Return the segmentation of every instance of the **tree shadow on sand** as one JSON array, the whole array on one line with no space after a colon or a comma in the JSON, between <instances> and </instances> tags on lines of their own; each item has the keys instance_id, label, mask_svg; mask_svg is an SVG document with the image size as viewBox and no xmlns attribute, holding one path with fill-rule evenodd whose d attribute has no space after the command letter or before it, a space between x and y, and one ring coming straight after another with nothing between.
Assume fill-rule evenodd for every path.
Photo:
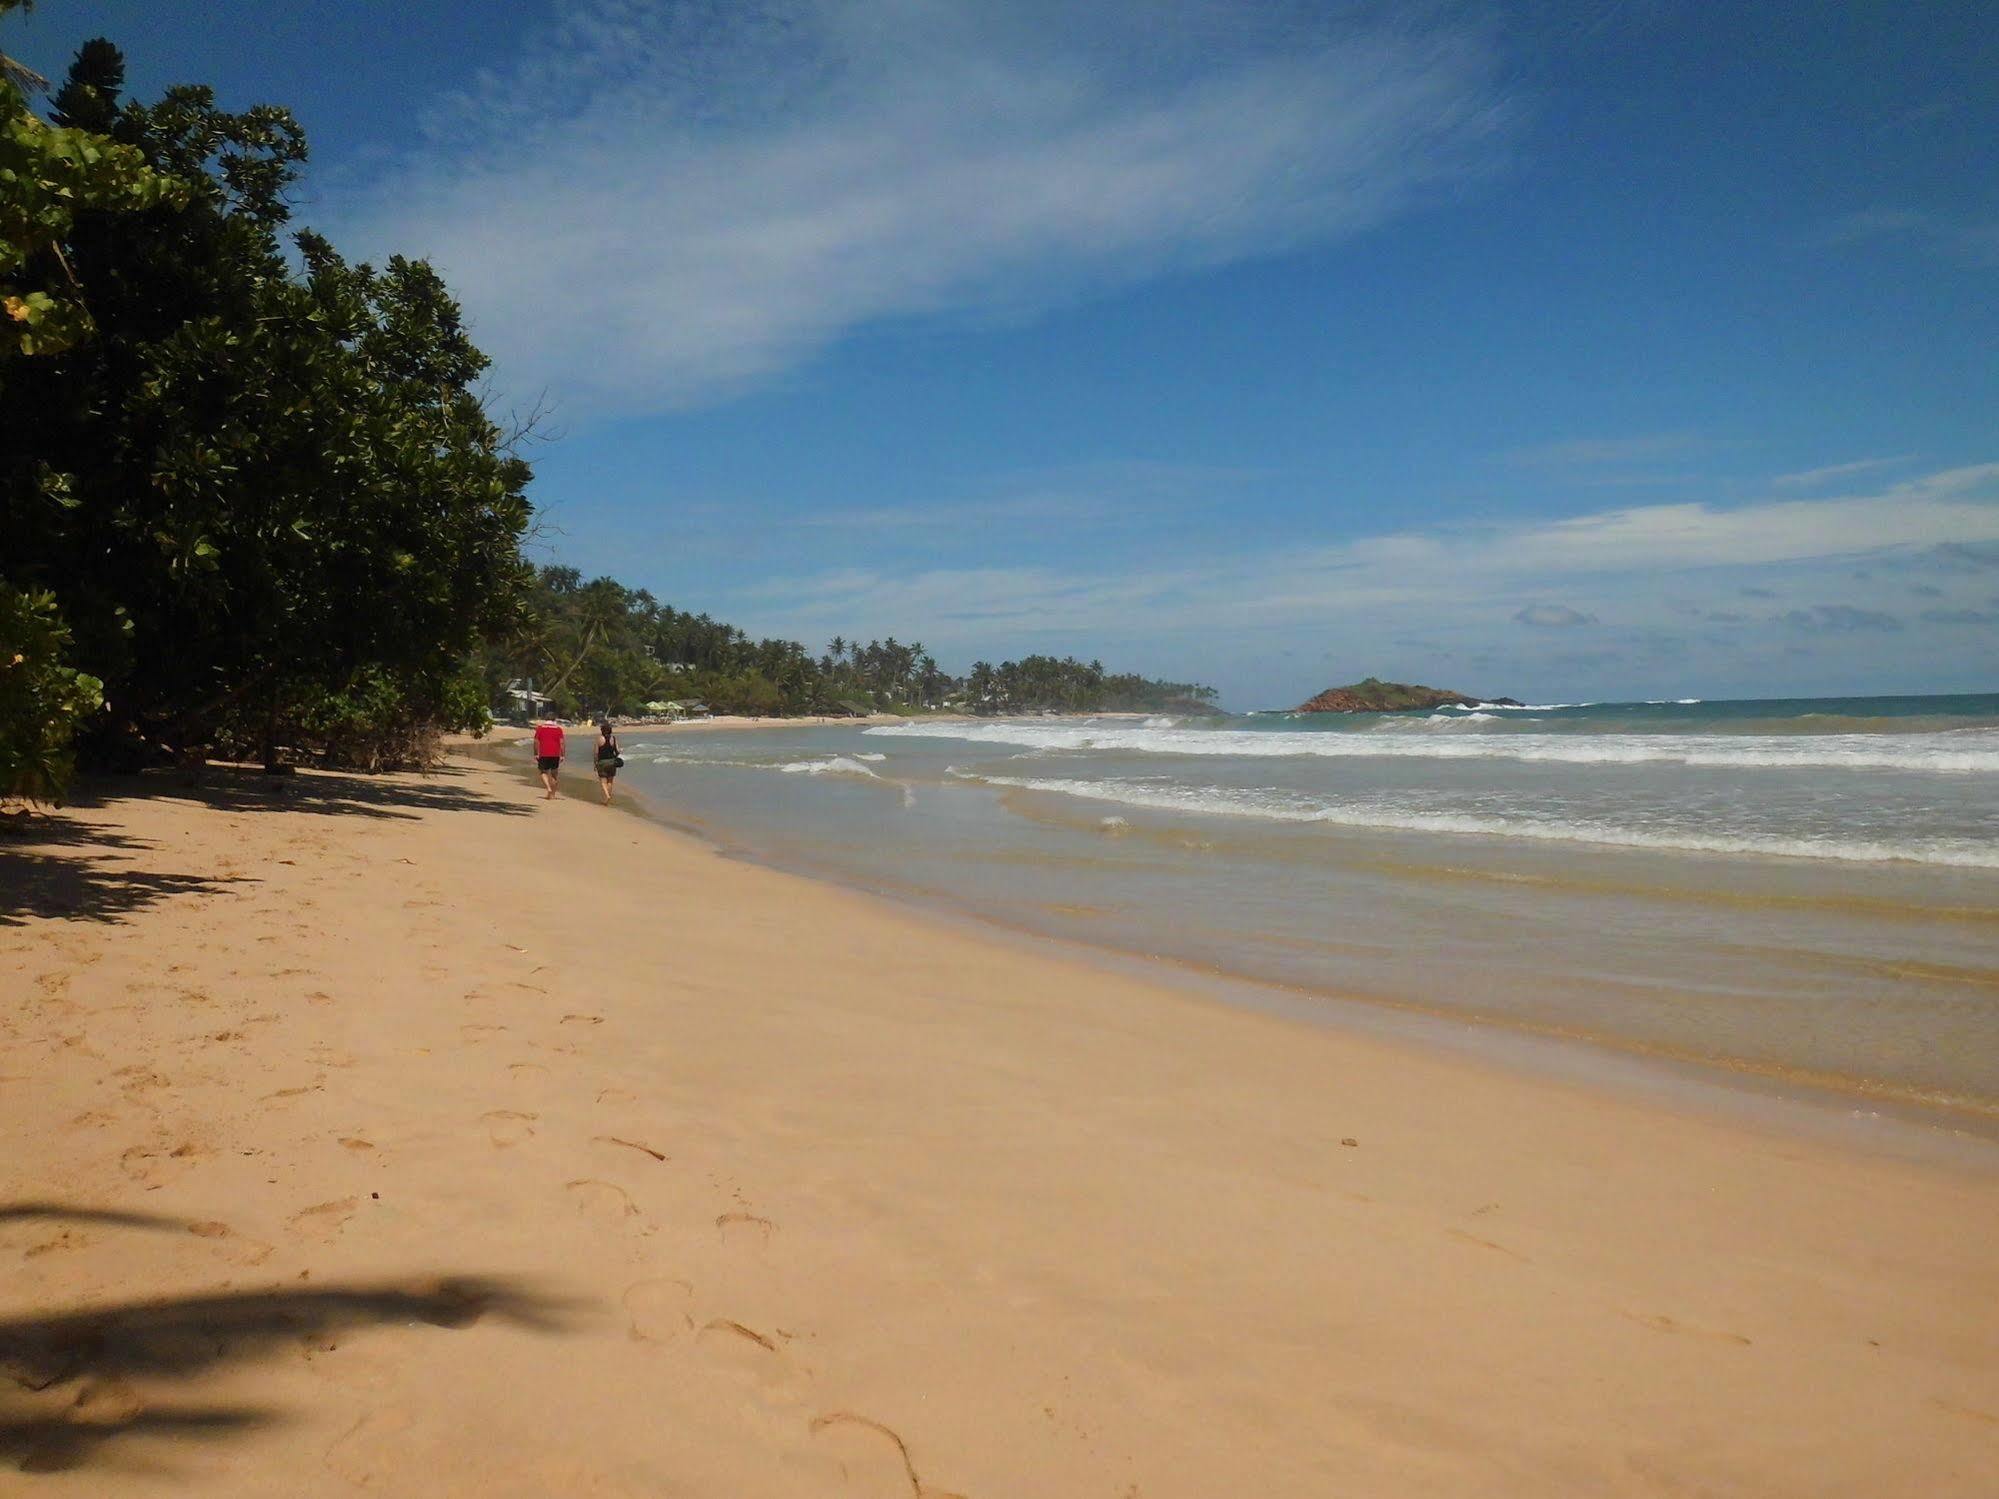
<instances>
[{"instance_id":1,"label":"tree shadow on sand","mask_svg":"<svg viewBox=\"0 0 1999 1499\"><path fill-rule=\"evenodd\" d=\"M32 827L13 827L0 843L0 927L20 924L31 917L111 922L176 896L219 893L230 886L257 883L250 879L143 869L106 855L144 853L158 845L52 815L37 815Z\"/></svg>"},{"instance_id":2,"label":"tree shadow on sand","mask_svg":"<svg viewBox=\"0 0 1999 1499\"><path fill-rule=\"evenodd\" d=\"M112 856L160 851L162 845L120 833L94 820L81 820L54 813L16 813L0 819L0 927L33 917L112 922L176 896L214 894L255 880L217 876L197 870L178 871L139 867L139 860ZM532 816L533 798L510 802L469 784L465 770L449 767L423 774L376 777L313 770L289 776L267 776L252 767L209 766L200 785L190 785L174 771L90 778L67 799L70 808L97 809L139 799L190 802L230 813L279 812L405 820L433 812Z\"/></svg>"},{"instance_id":3,"label":"tree shadow on sand","mask_svg":"<svg viewBox=\"0 0 1999 1499\"><path fill-rule=\"evenodd\" d=\"M0 1225L19 1220L48 1220L109 1226L167 1230L187 1229L187 1220L167 1215L120 1210L86 1208L45 1201L27 1201L13 1204L0 1204Z\"/></svg>"},{"instance_id":4,"label":"tree shadow on sand","mask_svg":"<svg viewBox=\"0 0 1999 1499\"><path fill-rule=\"evenodd\" d=\"M408 820L427 812L468 812L504 815L531 815L532 800L510 801L487 794L468 784L471 772L451 765L420 773L364 774L315 770L273 776L251 766L216 764L203 767L198 783L190 784L180 772L162 769L125 777L95 777L79 785L67 800L75 807L99 807L138 797L194 802L232 813L282 811Z\"/></svg>"},{"instance_id":5,"label":"tree shadow on sand","mask_svg":"<svg viewBox=\"0 0 1999 1499\"><path fill-rule=\"evenodd\" d=\"M492 1316L544 1333L563 1329L572 1306L503 1279L450 1276L405 1282L369 1282L308 1288L292 1287L135 1301L0 1319L0 1460L25 1472L54 1472L84 1466L117 1439L148 1436L209 1438L256 1429L283 1420L282 1412L248 1407L162 1407L156 1397L160 1381L193 1378L228 1365L273 1359L289 1352L327 1354L342 1334L366 1327L421 1324L454 1330ZM66 1208L46 1203L0 1208L0 1219L31 1216L118 1222L140 1227L169 1226L179 1220Z\"/></svg>"}]
</instances>

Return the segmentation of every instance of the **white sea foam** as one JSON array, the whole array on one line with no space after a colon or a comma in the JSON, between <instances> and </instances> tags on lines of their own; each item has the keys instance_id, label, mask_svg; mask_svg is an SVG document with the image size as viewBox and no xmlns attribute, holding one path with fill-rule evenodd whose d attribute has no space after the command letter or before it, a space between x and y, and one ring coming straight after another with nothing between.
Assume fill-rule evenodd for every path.
<instances>
[{"instance_id":1,"label":"white sea foam","mask_svg":"<svg viewBox=\"0 0 1999 1499\"><path fill-rule=\"evenodd\" d=\"M1393 721L1372 731L1311 732L1198 729L1153 730L1138 726L1107 727L1009 722L973 724L908 724L867 729L869 736L946 739L1051 751L1116 751L1163 755L1238 758L1298 757L1469 760L1493 759L1585 765L1679 764L1719 769L1811 768L1981 774L1999 774L1999 730L1979 728L1903 734L1842 734L1808 735L1556 734L1506 731L1439 737L1424 732L1425 719Z\"/></svg>"},{"instance_id":2,"label":"white sea foam","mask_svg":"<svg viewBox=\"0 0 1999 1499\"><path fill-rule=\"evenodd\" d=\"M1327 804L1282 791L1183 787L1156 781L1143 782L979 775L953 767L949 773L982 784L1017 788L1164 811L1372 829L1493 836L1677 851L1760 855L1851 862L1903 862L1973 868L1999 868L1999 847L1960 840L1897 841L1793 836L1709 834L1691 830L1634 828L1588 820L1533 820L1464 813L1425 812L1387 804Z\"/></svg>"},{"instance_id":3,"label":"white sea foam","mask_svg":"<svg viewBox=\"0 0 1999 1499\"><path fill-rule=\"evenodd\" d=\"M857 758L837 755L821 760L787 762L776 768L787 774L826 775L848 775L880 780L880 776Z\"/></svg>"},{"instance_id":4,"label":"white sea foam","mask_svg":"<svg viewBox=\"0 0 1999 1499\"><path fill-rule=\"evenodd\" d=\"M888 757L884 754L859 752L855 754L852 758L859 761L868 762L882 762Z\"/></svg>"}]
</instances>

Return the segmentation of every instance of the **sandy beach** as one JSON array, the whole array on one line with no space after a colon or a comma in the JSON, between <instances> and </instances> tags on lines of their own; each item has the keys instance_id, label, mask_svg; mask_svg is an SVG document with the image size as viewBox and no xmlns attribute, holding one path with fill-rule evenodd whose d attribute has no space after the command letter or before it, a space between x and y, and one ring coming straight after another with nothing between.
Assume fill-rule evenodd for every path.
<instances>
[{"instance_id":1,"label":"sandy beach","mask_svg":"<svg viewBox=\"0 0 1999 1499\"><path fill-rule=\"evenodd\" d=\"M541 803L528 774L465 757L433 776L216 773L201 792L161 779L95 782L0 853L0 1493L100 1495L1021 1496L1986 1495L1999 1457L1999 1175L1972 1162L1912 1161L1393 1042L1242 1011L722 856L636 816L602 809L579 766L562 801Z\"/></svg>"}]
</instances>

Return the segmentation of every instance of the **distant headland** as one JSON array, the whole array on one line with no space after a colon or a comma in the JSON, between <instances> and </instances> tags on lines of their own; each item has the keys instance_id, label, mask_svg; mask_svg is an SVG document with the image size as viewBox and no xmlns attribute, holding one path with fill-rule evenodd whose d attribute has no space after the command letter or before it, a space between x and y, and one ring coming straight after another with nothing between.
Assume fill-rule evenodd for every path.
<instances>
[{"instance_id":1,"label":"distant headland","mask_svg":"<svg viewBox=\"0 0 1999 1499\"><path fill-rule=\"evenodd\" d=\"M1388 682L1369 676L1360 682L1341 687L1328 688L1293 710L1302 713L1329 713L1389 712L1432 708L1449 705L1475 708L1484 705L1515 707L1521 706L1516 700L1504 697L1481 699L1464 693L1421 685Z\"/></svg>"}]
</instances>

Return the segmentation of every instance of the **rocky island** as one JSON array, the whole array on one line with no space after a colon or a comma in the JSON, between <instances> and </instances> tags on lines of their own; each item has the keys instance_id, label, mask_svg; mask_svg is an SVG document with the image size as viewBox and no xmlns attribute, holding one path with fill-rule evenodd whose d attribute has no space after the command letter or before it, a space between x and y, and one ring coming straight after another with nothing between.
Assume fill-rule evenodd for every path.
<instances>
[{"instance_id":1,"label":"rocky island","mask_svg":"<svg viewBox=\"0 0 1999 1499\"><path fill-rule=\"evenodd\" d=\"M1369 677L1358 683L1327 689L1291 711L1303 713L1328 713L1389 712L1428 709L1448 705L1474 708L1486 705L1514 707L1522 706L1512 698L1482 699L1459 692L1420 685L1386 682L1374 677Z\"/></svg>"}]
</instances>

